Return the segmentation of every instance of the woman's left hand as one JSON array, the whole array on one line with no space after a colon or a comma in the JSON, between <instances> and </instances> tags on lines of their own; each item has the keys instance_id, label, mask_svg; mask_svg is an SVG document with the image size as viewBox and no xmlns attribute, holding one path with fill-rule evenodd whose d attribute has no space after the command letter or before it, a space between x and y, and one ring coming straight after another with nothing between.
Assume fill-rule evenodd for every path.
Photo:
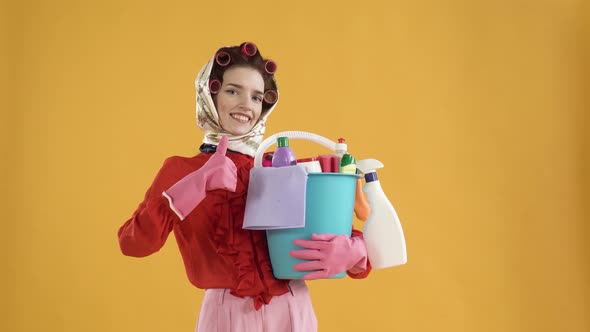
<instances>
[{"instance_id":1,"label":"woman's left hand","mask_svg":"<svg viewBox=\"0 0 590 332\"><path fill-rule=\"evenodd\" d=\"M289 253L292 257L309 261L296 264L293 269L300 272L313 271L304 275L302 279L306 280L327 278L330 276L355 268L365 269L367 260L367 251L363 237L355 237L351 238L346 235L324 234L311 234L311 240L298 239L294 241L294 244L306 250L294 250Z\"/></svg>"}]
</instances>

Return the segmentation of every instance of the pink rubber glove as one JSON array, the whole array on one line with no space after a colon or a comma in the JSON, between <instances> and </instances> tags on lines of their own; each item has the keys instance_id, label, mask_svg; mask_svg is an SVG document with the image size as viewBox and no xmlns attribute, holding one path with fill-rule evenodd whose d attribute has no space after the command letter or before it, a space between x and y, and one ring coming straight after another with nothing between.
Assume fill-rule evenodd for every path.
<instances>
[{"instance_id":1,"label":"pink rubber glove","mask_svg":"<svg viewBox=\"0 0 590 332\"><path fill-rule=\"evenodd\" d=\"M313 279L322 279L349 270L354 273L358 273L366 269L367 263L367 251L366 246L362 237L355 237L351 238L346 235L324 234L311 234L311 240L298 239L293 242L296 245L307 250L296 250L289 252L292 257L311 261L295 264L293 269L300 272L313 271L304 275L302 279L308 280Z\"/></svg>"},{"instance_id":2,"label":"pink rubber glove","mask_svg":"<svg viewBox=\"0 0 590 332\"><path fill-rule=\"evenodd\" d=\"M204 165L199 169L189 174L168 189L162 193L169 201L171 209L183 220L205 198L206 191L218 189L224 189L234 192L237 184L237 168L233 161L226 156L228 140L227 136L223 136L220 141L216 151Z\"/></svg>"}]
</instances>

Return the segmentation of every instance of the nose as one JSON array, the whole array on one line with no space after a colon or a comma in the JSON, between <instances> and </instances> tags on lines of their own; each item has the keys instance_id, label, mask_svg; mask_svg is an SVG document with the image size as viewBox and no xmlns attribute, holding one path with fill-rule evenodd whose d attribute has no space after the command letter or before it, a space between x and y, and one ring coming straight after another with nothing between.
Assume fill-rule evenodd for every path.
<instances>
[{"instance_id":1,"label":"nose","mask_svg":"<svg viewBox=\"0 0 590 332\"><path fill-rule=\"evenodd\" d=\"M252 96L246 93L245 93L241 95L240 102L240 106L243 108L250 110L252 110L254 105L254 101L252 100Z\"/></svg>"}]
</instances>

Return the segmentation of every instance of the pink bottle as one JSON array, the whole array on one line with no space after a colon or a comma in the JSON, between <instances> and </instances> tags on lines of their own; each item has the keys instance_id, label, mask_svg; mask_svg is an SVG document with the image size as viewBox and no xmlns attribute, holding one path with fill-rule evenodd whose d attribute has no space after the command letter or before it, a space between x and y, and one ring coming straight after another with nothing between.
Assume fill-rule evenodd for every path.
<instances>
[{"instance_id":1,"label":"pink bottle","mask_svg":"<svg viewBox=\"0 0 590 332\"><path fill-rule=\"evenodd\" d=\"M262 166L265 167L272 167L272 163L273 153L275 152L266 152L268 153L264 153L263 157Z\"/></svg>"}]
</instances>

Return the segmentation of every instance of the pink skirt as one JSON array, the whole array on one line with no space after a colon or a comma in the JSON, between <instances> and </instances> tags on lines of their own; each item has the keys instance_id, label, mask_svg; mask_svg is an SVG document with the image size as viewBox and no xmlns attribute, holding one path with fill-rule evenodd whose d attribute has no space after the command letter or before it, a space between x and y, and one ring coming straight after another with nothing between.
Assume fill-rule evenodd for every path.
<instances>
[{"instance_id":1,"label":"pink skirt","mask_svg":"<svg viewBox=\"0 0 590 332\"><path fill-rule=\"evenodd\" d=\"M231 295L228 289L210 289L206 290L198 320L196 331L201 332L312 332L317 331L317 322L307 287L303 281L295 280L290 283L290 292L279 296L273 297L268 305L263 305L257 312L254 308L253 301L250 297L242 298Z\"/></svg>"}]
</instances>

